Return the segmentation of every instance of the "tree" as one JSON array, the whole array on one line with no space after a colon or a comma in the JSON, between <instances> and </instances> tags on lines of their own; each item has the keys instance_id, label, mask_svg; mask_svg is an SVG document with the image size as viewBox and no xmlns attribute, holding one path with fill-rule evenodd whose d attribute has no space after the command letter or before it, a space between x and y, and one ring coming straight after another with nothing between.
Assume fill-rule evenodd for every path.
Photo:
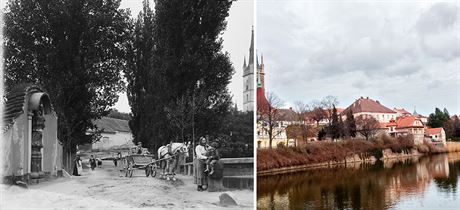
<instances>
[{"instance_id":1,"label":"tree","mask_svg":"<svg viewBox=\"0 0 460 210\"><path fill-rule=\"evenodd\" d=\"M342 138L342 129L341 120L339 120L339 117L337 113L337 110L333 104L332 113L332 119L330 124L327 129L327 131L332 140L339 139L341 136Z\"/></svg>"},{"instance_id":2,"label":"tree","mask_svg":"<svg viewBox=\"0 0 460 210\"><path fill-rule=\"evenodd\" d=\"M320 103L322 108L325 110L326 114L326 120L327 118L330 124L332 121L333 108L337 106L339 103L337 97L330 95L328 95L322 99Z\"/></svg>"},{"instance_id":3,"label":"tree","mask_svg":"<svg viewBox=\"0 0 460 210\"><path fill-rule=\"evenodd\" d=\"M356 118L356 126L357 132L358 132L365 137L366 140L369 140L370 138L374 138L374 137L377 133L380 126L379 122L374 118L371 116L370 116L361 115Z\"/></svg>"},{"instance_id":4,"label":"tree","mask_svg":"<svg viewBox=\"0 0 460 210\"><path fill-rule=\"evenodd\" d=\"M352 112L350 111L346 113L346 119L344 125L346 132L345 130L346 135L352 138L355 138L356 136L356 124L354 116Z\"/></svg>"},{"instance_id":5,"label":"tree","mask_svg":"<svg viewBox=\"0 0 460 210\"><path fill-rule=\"evenodd\" d=\"M185 136L202 136L207 135L216 136L222 132L221 128L227 115L229 114L232 103L227 87L234 72L228 53L222 52L222 39L220 35L226 27L226 20L232 1L204 1L157 0L155 4L155 11L153 15L148 8L148 3L144 2L144 10L136 22L133 33L137 41L132 43L129 57L130 63L128 72L130 76L128 90L130 103L132 107L133 119L130 123L135 140L144 142L149 148L154 150L177 136L185 142Z\"/></svg>"},{"instance_id":6,"label":"tree","mask_svg":"<svg viewBox=\"0 0 460 210\"><path fill-rule=\"evenodd\" d=\"M269 141L269 147L271 150L272 146L272 142L275 137L281 134L281 130L276 128L279 124L281 115L280 114L278 109L283 105L283 103L281 99L276 96L273 92L268 92L267 95L267 106L257 106L257 113L258 117L257 121L262 124L262 129L266 132L268 133Z\"/></svg>"},{"instance_id":7,"label":"tree","mask_svg":"<svg viewBox=\"0 0 460 210\"><path fill-rule=\"evenodd\" d=\"M453 125L454 129L453 136L458 138L459 136L460 138L460 117L456 115L455 115L451 118L453 118Z\"/></svg>"},{"instance_id":8,"label":"tree","mask_svg":"<svg viewBox=\"0 0 460 210\"><path fill-rule=\"evenodd\" d=\"M10 0L7 4L4 21L5 49L5 74L6 90L18 84L28 82L42 86L49 94L58 117L58 139L63 143L66 155L74 153L77 145L98 141L97 129L92 120L108 114L109 107L113 106L118 99L117 93L123 90L123 83L120 72L124 69L124 44L128 37L126 32L129 13L119 8L121 0L107 1L96 1L84 0L78 1L64 0L60 1L54 0L45 1L29 0ZM87 134L87 130L94 130L93 134Z\"/></svg>"},{"instance_id":9,"label":"tree","mask_svg":"<svg viewBox=\"0 0 460 210\"><path fill-rule=\"evenodd\" d=\"M142 142L144 147L152 149L157 148L161 144L156 144L157 139L168 139L168 129L163 123L167 121L167 117L164 112L163 107L170 102L165 100L167 88L164 75L154 62L154 41L155 19L153 11L150 7L149 1L143 0L143 10L138 14L136 19L131 19L129 31L131 38L128 43L127 48L125 77L127 81L127 96L131 109L132 119L128 122L134 138L133 142Z\"/></svg>"},{"instance_id":10,"label":"tree","mask_svg":"<svg viewBox=\"0 0 460 210\"><path fill-rule=\"evenodd\" d=\"M324 110L323 105L321 102L317 101L313 101L310 106L312 110L311 109L310 115L309 113L311 119L315 121L317 125L317 127L319 126L319 122L327 118L327 111Z\"/></svg>"},{"instance_id":11,"label":"tree","mask_svg":"<svg viewBox=\"0 0 460 210\"><path fill-rule=\"evenodd\" d=\"M296 121L298 121L299 122L301 126L298 126L290 128L293 135L294 136L296 136L295 140L303 140L301 141L307 142L310 130L311 130L307 123L306 119L309 111L310 111L310 109L308 105L300 101L296 101L295 104ZM294 146L297 146L297 141L296 141ZM286 128L286 132L288 133L288 128Z\"/></svg>"},{"instance_id":12,"label":"tree","mask_svg":"<svg viewBox=\"0 0 460 210\"><path fill-rule=\"evenodd\" d=\"M252 157L254 153L253 152L254 137L253 120L253 112L241 112L234 108L226 118L223 125L221 135L225 141L224 142L219 152L224 157Z\"/></svg>"},{"instance_id":13,"label":"tree","mask_svg":"<svg viewBox=\"0 0 460 210\"><path fill-rule=\"evenodd\" d=\"M453 136L454 130L454 125L452 120L450 117L449 113L445 107L443 111L442 111L438 108L436 108L434 113L433 113L429 115L427 125L432 128L443 127L446 133L446 138L450 138Z\"/></svg>"},{"instance_id":14,"label":"tree","mask_svg":"<svg viewBox=\"0 0 460 210\"><path fill-rule=\"evenodd\" d=\"M128 113L119 112L117 109L110 109L110 111L108 115L106 116L108 117L117 119L128 120L128 122L131 118L130 114Z\"/></svg>"}]
</instances>

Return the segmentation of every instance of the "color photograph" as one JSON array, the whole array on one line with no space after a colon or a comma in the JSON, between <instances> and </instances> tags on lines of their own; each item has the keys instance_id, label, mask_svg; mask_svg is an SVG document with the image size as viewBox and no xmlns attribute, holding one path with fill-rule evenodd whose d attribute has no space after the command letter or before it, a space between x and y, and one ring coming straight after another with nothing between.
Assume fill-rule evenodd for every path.
<instances>
[{"instance_id":1,"label":"color photograph","mask_svg":"<svg viewBox=\"0 0 460 210\"><path fill-rule=\"evenodd\" d=\"M460 171L460 102L460 13L458 1L442 2L422 1L257 1L257 45L257 209L338 209L407 210L457 209L460 205L459 181Z\"/></svg>"}]
</instances>

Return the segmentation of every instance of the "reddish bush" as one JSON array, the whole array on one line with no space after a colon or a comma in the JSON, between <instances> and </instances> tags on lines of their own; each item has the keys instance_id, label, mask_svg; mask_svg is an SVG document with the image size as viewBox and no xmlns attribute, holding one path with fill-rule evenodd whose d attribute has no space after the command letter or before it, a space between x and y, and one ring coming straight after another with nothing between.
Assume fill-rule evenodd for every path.
<instances>
[{"instance_id":1,"label":"reddish bush","mask_svg":"<svg viewBox=\"0 0 460 210\"><path fill-rule=\"evenodd\" d=\"M354 140L346 140L339 142L317 142L309 143L301 147L282 147L274 149L259 149L257 152L257 170L267 170L277 168L311 164L328 162L333 161L338 162L343 161L348 157L357 154L361 156L367 156L372 155L378 158L380 157L383 149L390 149L394 152L402 152L414 148L413 141L408 137L403 137L395 139L390 137L383 137L374 141Z\"/></svg>"}]
</instances>

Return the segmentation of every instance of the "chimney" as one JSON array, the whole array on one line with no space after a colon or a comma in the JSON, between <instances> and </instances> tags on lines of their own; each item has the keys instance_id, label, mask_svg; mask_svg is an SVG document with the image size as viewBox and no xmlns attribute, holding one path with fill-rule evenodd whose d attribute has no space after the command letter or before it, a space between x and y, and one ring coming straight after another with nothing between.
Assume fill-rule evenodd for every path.
<instances>
[{"instance_id":1,"label":"chimney","mask_svg":"<svg viewBox=\"0 0 460 210\"><path fill-rule=\"evenodd\" d=\"M379 104L381 103L377 100L375 101Z\"/></svg>"},{"instance_id":2,"label":"chimney","mask_svg":"<svg viewBox=\"0 0 460 210\"><path fill-rule=\"evenodd\" d=\"M369 99L368 95L366 98L367 99Z\"/></svg>"}]
</instances>

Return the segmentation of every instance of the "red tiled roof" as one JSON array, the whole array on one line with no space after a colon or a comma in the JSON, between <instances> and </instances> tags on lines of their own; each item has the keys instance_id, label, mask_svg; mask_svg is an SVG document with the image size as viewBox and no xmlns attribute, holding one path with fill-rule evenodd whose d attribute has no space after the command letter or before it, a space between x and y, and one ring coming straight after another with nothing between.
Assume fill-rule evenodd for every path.
<instances>
[{"instance_id":1,"label":"red tiled roof","mask_svg":"<svg viewBox=\"0 0 460 210\"><path fill-rule=\"evenodd\" d=\"M2 126L3 131L8 130L13 123L15 118L19 116L24 113L24 106L26 102L27 95L37 92L43 92L44 90L40 87L36 85L29 83L23 83L15 86L8 92L6 94L6 100L3 105L4 107L2 120L3 122L3 128Z\"/></svg>"},{"instance_id":2,"label":"red tiled roof","mask_svg":"<svg viewBox=\"0 0 460 210\"><path fill-rule=\"evenodd\" d=\"M346 113L350 111L353 113L369 112L374 113L396 113L396 112L382 105L379 101L375 101L371 99L362 97L358 99L343 111L343 113Z\"/></svg>"},{"instance_id":3,"label":"red tiled roof","mask_svg":"<svg viewBox=\"0 0 460 210\"><path fill-rule=\"evenodd\" d=\"M442 132L443 128L441 127L439 128L427 128L425 129L425 133L430 135L434 134L438 134Z\"/></svg>"},{"instance_id":4,"label":"red tiled roof","mask_svg":"<svg viewBox=\"0 0 460 210\"><path fill-rule=\"evenodd\" d=\"M389 122L385 125L388 127L394 126L397 126L397 124L395 120L393 119L391 119L390 122Z\"/></svg>"},{"instance_id":5,"label":"red tiled roof","mask_svg":"<svg viewBox=\"0 0 460 210\"><path fill-rule=\"evenodd\" d=\"M420 124L422 125L415 125L415 121L420 121L420 119L416 117L412 116L406 116L408 117L403 117L397 118L396 122L397 126L397 128L406 128L417 127L422 128L424 127L422 123Z\"/></svg>"}]
</instances>

